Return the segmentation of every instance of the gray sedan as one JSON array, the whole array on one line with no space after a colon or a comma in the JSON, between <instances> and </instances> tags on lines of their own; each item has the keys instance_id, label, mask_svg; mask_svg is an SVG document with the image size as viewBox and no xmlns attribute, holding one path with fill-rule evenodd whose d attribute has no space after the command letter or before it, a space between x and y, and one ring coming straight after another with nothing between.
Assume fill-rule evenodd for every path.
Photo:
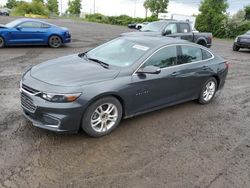
<instances>
[{"instance_id":1,"label":"gray sedan","mask_svg":"<svg viewBox=\"0 0 250 188\"><path fill-rule=\"evenodd\" d=\"M23 76L20 86L21 96L21 105L25 116L32 121L34 126L57 132L76 132L81 128L89 135L95 137L106 135L115 129L120 122L122 118L127 118L144 113L192 100L196 100L202 104L207 104L212 101L217 91L223 88L228 71L228 64L224 59L216 55L207 48L182 40L165 37L155 37L143 36L139 38L131 36L124 36L110 41L87 52L59 58L37 65L28 70Z\"/></svg>"}]
</instances>

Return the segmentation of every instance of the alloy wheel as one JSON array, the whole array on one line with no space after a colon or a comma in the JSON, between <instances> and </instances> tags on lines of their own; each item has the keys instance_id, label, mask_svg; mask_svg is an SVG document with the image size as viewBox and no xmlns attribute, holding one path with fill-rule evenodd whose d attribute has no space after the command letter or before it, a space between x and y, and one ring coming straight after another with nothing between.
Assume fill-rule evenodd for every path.
<instances>
[{"instance_id":1,"label":"alloy wheel","mask_svg":"<svg viewBox=\"0 0 250 188\"><path fill-rule=\"evenodd\" d=\"M56 48L61 46L61 39L57 36L52 36L50 39L50 46Z\"/></svg>"},{"instance_id":2,"label":"alloy wheel","mask_svg":"<svg viewBox=\"0 0 250 188\"><path fill-rule=\"evenodd\" d=\"M203 93L203 98L206 102L210 101L213 97L215 93L216 87L216 83L213 81L209 81L206 85L204 90Z\"/></svg>"},{"instance_id":3,"label":"alloy wheel","mask_svg":"<svg viewBox=\"0 0 250 188\"><path fill-rule=\"evenodd\" d=\"M93 113L91 117L91 127L97 132L102 133L106 132L112 128L116 123L118 119L118 110L116 106L114 104L110 103L106 103L97 107Z\"/></svg>"}]
</instances>

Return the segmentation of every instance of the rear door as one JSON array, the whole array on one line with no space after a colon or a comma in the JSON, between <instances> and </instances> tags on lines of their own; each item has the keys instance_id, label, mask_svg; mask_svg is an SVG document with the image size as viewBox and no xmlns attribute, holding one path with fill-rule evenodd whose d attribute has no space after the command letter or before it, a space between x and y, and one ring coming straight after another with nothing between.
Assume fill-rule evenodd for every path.
<instances>
[{"instance_id":1,"label":"rear door","mask_svg":"<svg viewBox=\"0 0 250 188\"><path fill-rule=\"evenodd\" d=\"M211 62L209 61L214 57L211 53L204 49L196 46L190 45L186 44L188 45L181 45L177 47L178 51L178 68L176 76L178 78L180 86L181 86L179 91L177 95L177 100L180 101L184 100L193 99L197 97L203 84L204 84L207 79L213 75L213 71L210 66Z\"/></svg>"},{"instance_id":2,"label":"rear door","mask_svg":"<svg viewBox=\"0 0 250 188\"><path fill-rule=\"evenodd\" d=\"M190 24L186 23L178 23L178 33L181 33L180 36L181 39L186 40L192 42L193 42L193 34L190 27Z\"/></svg>"}]
</instances>

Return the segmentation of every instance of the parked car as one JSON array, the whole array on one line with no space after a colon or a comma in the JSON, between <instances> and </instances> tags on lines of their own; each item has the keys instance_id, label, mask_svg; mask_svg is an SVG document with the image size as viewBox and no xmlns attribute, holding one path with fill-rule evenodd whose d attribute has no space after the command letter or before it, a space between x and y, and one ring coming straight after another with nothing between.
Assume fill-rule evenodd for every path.
<instances>
[{"instance_id":1,"label":"parked car","mask_svg":"<svg viewBox=\"0 0 250 188\"><path fill-rule=\"evenodd\" d=\"M148 24L141 29L140 28L140 32L134 32L124 33L121 35L133 36L131 35L143 36L141 35L158 36L165 36L187 40L204 46L210 48L212 44L212 33L201 33L193 32L191 26L189 22L170 20L162 20L160 21L152 22Z\"/></svg>"},{"instance_id":2,"label":"parked car","mask_svg":"<svg viewBox=\"0 0 250 188\"><path fill-rule=\"evenodd\" d=\"M128 28L135 29L135 28L137 24L138 23L130 23L129 25L128 23Z\"/></svg>"},{"instance_id":3,"label":"parked car","mask_svg":"<svg viewBox=\"0 0 250 188\"><path fill-rule=\"evenodd\" d=\"M140 29L141 29L150 22L144 22L142 23L137 23L135 27L135 28L139 30Z\"/></svg>"},{"instance_id":4,"label":"parked car","mask_svg":"<svg viewBox=\"0 0 250 188\"><path fill-rule=\"evenodd\" d=\"M76 132L81 128L89 135L95 137L106 135L115 129L122 118L127 118L173 105L184 102L197 99L202 104L207 104L212 101L217 91L223 88L228 71L228 65L225 60L206 48L183 40L169 38L141 36L143 37L120 37L97 47L85 53L75 54L48 61L35 66L30 69L23 75L20 86L21 94L21 105L25 116L32 121L34 126L58 132Z\"/></svg>"},{"instance_id":5,"label":"parked car","mask_svg":"<svg viewBox=\"0 0 250 188\"><path fill-rule=\"evenodd\" d=\"M34 19L28 19L24 18L22 19L18 19L9 23L5 25L0 25L0 48L4 47L4 46L27 45L49 45L50 47L57 48L61 46L66 43L69 43L71 40L71 36L68 29L66 28L61 27L42 21Z\"/></svg>"},{"instance_id":6,"label":"parked car","mask_svg":"<svg viewBox=\"0 0 250 188\"><path fill-rule=\"evenodd\" d=\"M235 41L233 45L233 50L235 51L239 51L241 47L242 48L246 48L250 49L250 30L244 34L237 37L236 37Z\"/></svg>"},{"instance_id":7,"label":"parked car","mask_svg":"<svg viewBox=\"0 0 250 188\"><path fill-rule=\"evenodd\" d=\"M9 16L10 14L11 9L5 8L0 8L0 16Z\"/></svg>"}]
</instances>

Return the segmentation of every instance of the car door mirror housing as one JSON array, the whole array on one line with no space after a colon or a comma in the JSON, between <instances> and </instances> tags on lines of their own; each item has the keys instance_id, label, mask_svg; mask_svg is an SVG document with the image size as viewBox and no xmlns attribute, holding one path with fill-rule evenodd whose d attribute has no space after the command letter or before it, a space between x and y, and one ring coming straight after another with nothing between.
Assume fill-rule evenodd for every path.
<instances>
[{"instance_id":1,"label":"car door mirror housing","mask_svg":"<svg viewBox=\"0 0 250 188\"><path fill-rule=\"evenodd\" d=\"M159 74L161 71L162 70L158 67L150 65L151 66L148 66L141 68L137 71L137 73L142 74Z\"/></svg>"},{"instance_id":2,"label":"car door mirror housing","mask_svg":"<svg viewBox=\"0 0 250 188\"><path fill-rule=\"evenodd\" d=\"M16 26L17 31L18 30L21 30L23 28L20 26Z\"/></svg>"},{"instance_id":3,"label":"car door mirror housing","mask_svg":"<svg viewBox=\"0 0 250 188\"><path fill-rule=\"evenodd\" d=\"M171 30L167 30L163 32L163 36L169 35L173 33L172 32Z\"/></svg>"}]
</instances>

